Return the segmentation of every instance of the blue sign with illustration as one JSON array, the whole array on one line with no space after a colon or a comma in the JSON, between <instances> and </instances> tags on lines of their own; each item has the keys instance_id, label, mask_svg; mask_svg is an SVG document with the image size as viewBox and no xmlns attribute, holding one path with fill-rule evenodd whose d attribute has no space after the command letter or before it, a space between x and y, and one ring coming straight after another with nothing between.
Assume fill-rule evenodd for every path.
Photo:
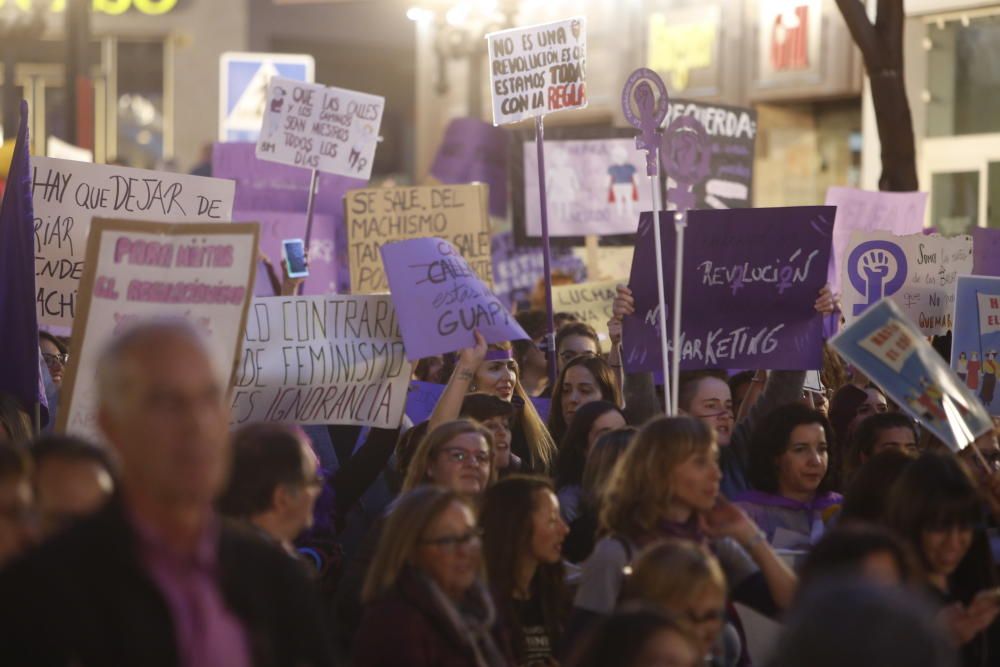
<instances>
[{"instance_id":1,"label":"blue sign with illustration","mask_svg":"<svg viewBox=\"0 0 1000 667\"><path fill-rule=\"evenodd\" d=\"M1000 415L1000 395L997 391L997 378L1000 367L998 360L1000 353L1000 278L973 276L964 276L959 278L956 291L955 320L952 349L952 366L961 381L984 403L991 415Z\"/></svg>"},{"instance_id":2,"label":"blue sign with illustration","mask_svg":"<svg viewBox=\"0 0 1000 667\"><path fill-rule=\"evenodd\" d=\"M268 84L273 75L303 82L312 83L314 79L315 63L311 55L271 53L224 53L220 59L220 82L219 141L226 142L240 141L256 142L260 133L267 97Z\"/></svg>"},{"instance_id":3,"label":"blue sign with illustration","mask_svg":"<svg viewBox=\"0 0 1000 667\"><path fill-rule=\"evenodd\" d=\"M869 308L856 320L830 341L830 345L848 361L856 366L904 410L956 452L993 427L991 417L983 405L966 384L961 381L896 303L886 298Z\"/></svg>"}]
</instances>

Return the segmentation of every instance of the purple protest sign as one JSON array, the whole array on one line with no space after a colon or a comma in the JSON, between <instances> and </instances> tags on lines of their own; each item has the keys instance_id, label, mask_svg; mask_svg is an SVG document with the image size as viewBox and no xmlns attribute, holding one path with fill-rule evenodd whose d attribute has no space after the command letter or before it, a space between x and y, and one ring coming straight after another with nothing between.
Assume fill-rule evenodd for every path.
<instances>
[{"instance_id":1,"label":"purple protest sign","mask_svg":"<svg viewBox=\"0 0 1000 667\"><path fill-rule=\"evenodd\" d=\"M303 285L302 295L317 295L346 291L339 287L350 279L346 262L338 261L337 252L336 229L342 217L325 214L315 214L314 225L308 256L309 264L309 274ZM259 250L267 255L280 279L281 240L302 237L304 225L304 213L295 212L259 210L255 211L234 211L233 220L237 222L258 222L260 227ZM266 271L263 267L258 267L254 296L271 296L275 294Z\"/></svg>"},{"instance_id":2,"label":"purple protest sign","mask_svg":"<svg viewBox=\"0 0 1000 667\"><path fill-rule=\"evenodd\" d=\"M499 299L478 277L455 247L445 240L431 237L412 239L387 244L379 248L402 333L408 359L412 361L429 356L456 351L474 345L473 329L477 330L491 343L530 338Z\"/></svg>"},{"instance_id":3,"label":"purple protest sign","mask_svg":"<svg viewBox=\"0 0 1000 667\"><path fill-rule=\"evenodd\" d=\"M823 322L812 306L826 281L834 211L833 207L791 207L762 209L700 210L688 212L683 270L681 368L784 369L819 369L822 361ZM636 300L636 314L625 318L623 336L625 364L630 371L653 371L662 369L658 321L652 215L644 212L640 222L629 285ZM666 261L675 256L675 233L672 214L661 214L662 253ZM664 271L666 295L673 295L674 271ZM672 319L671 304L667 304L668 319Z\"/></svg>"},{"instance_id":4,"label":"purple protest sign","mask_svg":"<svg viewBox=\"0 0 1000 667\"><path fill-rule=\"evenodd\" d=\"M236 181L233 221L256 221L261 223L261 249L271 260L276 270L280 271L280 240L287 238L305 238L310 171L283 164L256 159L255 144L249 142L215 143L213 150L213 175ZM318 179L313 228L308 254L310 261L310 276L305 283L302 294L318 294L349 291L350 282L343 198L347 190L366 186L367 181L330 174L320 173ZM256 295L273 294L263 272L258 272Z\"/></svg>"},{"instance_id":5,"label":"purple protest sign","mask_svg":"<svg viewBox=\"0 0 1000 667\"><path fill-rule=\"evenodd\" d=\"M846 256L852 232L856 231L875 232L881 231L901 236L920 233L923 226L927 197L927 192L874 192L842 187L830 187L827 192L825 205L838 207L833 232L833 250L829 265L829 282L833 291L837 294L841 293L842 264L847 260Z\"/></svg>"},{"instance_id":6,"label":"purple protest sign","mask_svg":"<svg viewBox=\"0 0 1000 667\"><path fill-rule=\"evenodd\" d=\"M492 235L491 252L493 268L493 291L510 310L528 309L532 291L544 275L542 251L540 247L518 247L515 242L514 234L508 231ZM575 283L583 282L587 275L587 269L583 261L567 248L555 248L552 253L551 270L571 276Z\"/></svg>"},{"instance_id":7,"label":"purple protest sign","mask_svg":"<svg viewBox=\"0 0 1000 667\"><path fill-rule=\"evenodd\" d=\"M450 121L430 171L431 176L446 184L464 184L480 181L489 185L489 211L491 216L502 217L507 216L508 175L507 164L509 144L509 137L506 131L474 118L458 118Z\"/></svg>"},{"instance_id":8,"label":"purple protest sign","mask_svg":"<svg viewBox=\"0 0 1000 667\"><path fill-rule=\"evenodd\" d=\"M975 227L970 230L973 241L973 249L974 263L973 274L980 276L1000 277L1000 230Z\"/></svg>"}]
</instances>

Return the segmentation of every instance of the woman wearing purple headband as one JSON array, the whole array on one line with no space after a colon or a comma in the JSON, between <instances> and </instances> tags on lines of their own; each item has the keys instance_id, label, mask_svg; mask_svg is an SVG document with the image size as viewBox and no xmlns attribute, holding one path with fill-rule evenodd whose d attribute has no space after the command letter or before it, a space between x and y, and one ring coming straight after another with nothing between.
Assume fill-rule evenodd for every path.
<instances>
[{"instance_id":1,"label":"woman wearing purple headband","mask_svg":"<svg viewBox=\"0 0 1000 667\"><path fill-rule=\"evenodd\" d=\"M517 408L513 419L511 451L523 460L527 471L549 474L555 459L556 446L545 425L519 381L519 369L510 344L504 343L487 346L485 339L475 331L475 346L446 357L443 376L448 378L446 386L430 418L428 428L432 431L438 424L459 418L463 399L470 393L486 393L514 403Z\"/></svg>"}]
</instances>

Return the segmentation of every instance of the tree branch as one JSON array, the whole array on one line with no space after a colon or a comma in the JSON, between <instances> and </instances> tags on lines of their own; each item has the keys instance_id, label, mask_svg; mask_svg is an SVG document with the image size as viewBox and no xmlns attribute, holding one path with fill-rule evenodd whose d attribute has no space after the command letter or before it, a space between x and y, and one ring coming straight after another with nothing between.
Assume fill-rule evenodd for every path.
<instances>
[{"instance_id":1,"label":"tree branch","mask_svg":"<svg viewBox=\"0 0 1000 667\"><path fill-rule=\"evenodd\" d=\"M859 0L835 0L838 6L854 41L860 49L867 69L878 68L881 61L881 53L875 28L869 20L863 2Z\"/></svg>"}]
</instances>

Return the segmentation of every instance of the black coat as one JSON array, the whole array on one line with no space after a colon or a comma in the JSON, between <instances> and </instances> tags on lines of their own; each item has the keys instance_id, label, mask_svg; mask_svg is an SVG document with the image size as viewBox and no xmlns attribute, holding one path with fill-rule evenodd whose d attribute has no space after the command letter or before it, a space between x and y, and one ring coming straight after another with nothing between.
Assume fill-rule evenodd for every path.
<instances>
[{"instance_id":1,"label":"black coat","mask_svg":"<svg viewBox=\"0 0 1000 667\"><path fill-rule=\"evenodd\" d=\"M178 660L172 620L165 599L138 562L133 529L125 518L121 504L115 499L96 515L49 541L0 572L0 662L9 667L25 665L99 667L111 666L174 667ZM221 591L226 604L244 626L254 664L258 667L285 665L317 667L334 664L320 602L301 566L279 549L240 527L224 522L220 532L218 558Z\"/></svg>"}]
</instances>

